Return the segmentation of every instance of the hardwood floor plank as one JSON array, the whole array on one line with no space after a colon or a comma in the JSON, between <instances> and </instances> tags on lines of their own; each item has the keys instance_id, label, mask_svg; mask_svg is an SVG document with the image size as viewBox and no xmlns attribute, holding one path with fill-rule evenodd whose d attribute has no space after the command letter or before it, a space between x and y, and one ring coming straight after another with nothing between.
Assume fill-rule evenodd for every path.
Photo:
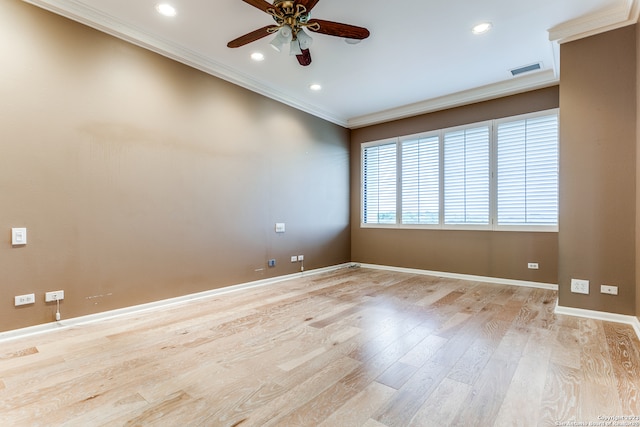
<instances>
[{"instance_id":1,"label":"hardwood floor plank","mask_svg":"<svg viewBox=\"0 0 640 427\"><path fill-rule=\"evenodd\" d=\"M411 420L409 426L413 427L436 426L447 426L452 425L454 419L460 411L472 388L470 385L461 383L445 378L434 391L426 402L422 406Z\"/></svg>"},{"instance_id":2,"label":"hardwood floor plank","mask_svg":"<svg viewBox=\"0 0 640 427\"><path fill-rule=\"evenodd\" d=\"M618 393L622 408L623 414L640 414L640 353L638 339L632 327L628 325L621 325L609 322L604 322L603 326L618 386Z\"/></svg>"},{"instance_id":3,"label":"hardwood floor plank","mask_svg":"<svg viewBox=\"0 0 640 427\"><path fill-rule=\"evenodd\" d=\"M431 394L439 385L446 376L449 368L445 365L429 361L411 377L373 418L378 421L390 427L399 427L408 425L411 420Z\"/></svg>"},{"instance_id":4,"label":"hardwood floor plank","mask_svg":"<svg viewBox=\"0 0 640 427\"><path fill-rule=\"evenodd\" d=\"M581 361L581 354L582 350L579 337L579 331L580 330L564 326L557 326L558 332L556 339L554 341L551 356L551 361L557 364L576 369L580 369Z\"/></svg>"},{"instance_id":5,"label":"hardwood floor plank","mask_svg":"<svg viewBox=\"0 0 640 427\"><path fill-rule=\"evenodd\" d=\"M399 361L405 364L411 365L419 368L425 364L448 340L436 335L429 335L424 340L419 343L403 357Z\"/></svg>"},{"instance_id":6,"label":"hardwood floor plank","mask_svg":"<svg viewBox=\"0 0 640 427\"><path fill-rule=\"evenodd\" d=\"M379 383L397 390L401 388L407 381L418 369L414 366L405 364L400 362L396 362L383 373L374 380Z\"/></svg>"},{"instance_id":7,"label":"hardwood floor plank","mask_svg":"<svg viewBox=\"0 0 640 427\"><path fill-rule=\"evenodd\" d=\"M542 403L549 365L551 347L545 346L543 342L548 342L551 338L546 330L537 329L536 334L531 337L528 346L520 360L496 418L494 426L521 426L538 425L540 414L539 409Z\"/></svg>"},{"instance_id":8,"label":"hardwood floor plank","mask_svg":"<svg viewBox=\"0 0 640 427\"><path fill-rule=\"evenodd\" d=\"M511 360L502 360L492 357L473 387L462 406L462 410L453 421L452 425L469 426L490 426L494 424L503 401L517 368L519 361Z\"/></svg>"},{"instance_id":9,"label":"hardwood floor plank","mask_svg":"<svg viewBox=\"0 0 640 427\"><path fill-rule=\"evenodd\" d=\"M368 426L554 426L563 421L597 421L597 416L640 415L640 343L631 327L596 320L554 315L555 291L376 270L350 268L314 276L303 276L273 285L227 293L57 331L0 343L0 418L3 426L63 425L68 426L126 425L253 426L277 425Z\"/></svg>"},{"instance_id":10,"label":"hardwood floor plank","mask_svg":"<svg viewBox=\"0 0 640 427\"><path fill-rule=\"evenodd\" d=\"M346 427L357 427L365 425L370 418L395 392L395 390L377 382L372 382L363 390L347 401L341 406L319 425L319 427L333 427L337 426Z\"/></svg>"},{"instance_id":11,"label":"hardwood floor plank","mask_svg":"<svg viewBox=\"0 0 640 427\"><path fill-rule=\"evenodd\" d=\"M559 423L577 419L580 405L581 381L582 375L578 369L552 363L550 363L543 394L543 398L540 409L540 417L538 423L538 427L555 427Z\"/></svg>"},{"instance_id":12,"label":"hardwood floor plank","mask_svg":"<svg viewBox=\"0 0 640 427\"><path fill-rule=\"evenodd\" d=\"M298 385L288 390L283 394L275 398L270 402L253 411L242 425L260 426L273 425L277 425L280 420L308 402L339 381L359 366L359 362L349 358L344 357L332 363L320 371L311 376L306 380Z\"/></svg>"}]
</instances>

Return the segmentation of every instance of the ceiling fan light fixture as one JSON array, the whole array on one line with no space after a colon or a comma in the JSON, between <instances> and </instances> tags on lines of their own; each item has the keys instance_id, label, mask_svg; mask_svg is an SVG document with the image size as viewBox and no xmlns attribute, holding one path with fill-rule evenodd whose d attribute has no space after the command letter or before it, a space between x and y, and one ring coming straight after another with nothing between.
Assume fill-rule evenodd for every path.
<instances>
[{"instance_id":1,"label":"ceiling fan light fixture","mask_svg":"<svg viewBox=\"0 0 640 427\"><path fill-rule=\"evenodd\" d=\"M297 40L299 41L299 45L301 49L309 49L311 46L313 42L313 38L308 35L304 30L300 29L297 34Z\"/></svg>"},{"instance_id":2,"label":"ceiling fan light fixture","mask_svg":"<svg viewBox=\"0 0 640 427\"><path fill-rule=\"evenodd\" d=\"M269 43L276 51L281 52L284 45L290 43L292 39L292 32L290 26L284 25L277 33L275 38Z\"/></svg>"},{"instance_id":3,"label":"ceiling fan light fixture","mask_svg":"<svg viewBox=\"0 0 640 427\"><path fill-rule=\"evenodd\" d=\"M161 3L156 5L156 9L159 13L163 15L163 16L172 17L176 16L177 12L177 10L171 5L167 3Z\"/></svg>"},{"instance_id":4,"label":"ceiling fan light fixture","mask_svg":"<svg viewBox=\"0 0 640 427\"><path fill-rule=\"evenodd\" d=\"M302 53L301 47L298 40L296 39L297 40L292 40L290 44L290 55L292 56L297 55L301 55Z\"/></svg>"}]
</instances>

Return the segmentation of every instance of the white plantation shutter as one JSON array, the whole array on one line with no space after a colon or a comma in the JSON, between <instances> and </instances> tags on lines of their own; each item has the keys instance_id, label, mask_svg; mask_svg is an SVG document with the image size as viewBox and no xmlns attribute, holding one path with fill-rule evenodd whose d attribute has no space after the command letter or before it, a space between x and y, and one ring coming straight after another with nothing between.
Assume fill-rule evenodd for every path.
<instances>
[{"instance_id":1,"label":"white plantation shutter","mask_svg":"<svg viewBox=\"0 0 640 427\"><path fill-rule=\"evenodd\" d=\"M439 136L437 135L403 142L402 143L402 224L426 224L435 225L439 224L440 190L439 192L440 178Z\"/></svg>"},{"instance_id":2,"label":"white plantation shutter","mask_svg":"<svg viewBox=\"0 0 640 427\"><path fill-rule=\"evenodd\" d=\"M397 186L397 146L395 142L386 144L367 147L363 148L363 224L396 224Z\"/></svg>"},{"instance_id":3,"label":"white plantation shutter","mask_svg":"<svg viewBox=\"0 0 640 427\"><path fill-rule=\"evenodd\" d=\"M556 226L558 222L558 118L556 114L497 124L497 217L498 225L539 225Z\"/></svg>"},{"instance_id":4,"label":"white plantation shutter","mask_svg":"<svg viewBox=\"0 0 640 427\"><path fill-rule=\"evenodd\" d=\"M488 225L490 216L490 137L489 126L482 126L449 132L444 134L444 223L451 225Z\"/></svg>"}]
</instances>

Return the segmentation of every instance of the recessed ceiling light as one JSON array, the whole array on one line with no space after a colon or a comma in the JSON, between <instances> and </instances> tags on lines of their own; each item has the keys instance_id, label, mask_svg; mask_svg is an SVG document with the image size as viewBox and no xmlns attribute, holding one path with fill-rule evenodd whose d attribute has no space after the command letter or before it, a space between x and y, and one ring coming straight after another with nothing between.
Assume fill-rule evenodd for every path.
<instances>
[{"instance_id":1,"label":"recessed ceiling light","mask_svg":"<svg viewBox=\"0 0 640 427\"><path fill-rule=\"evenodd\" d=\"M175 8L169 4L165 3L161 3L163 4L157 4L156 6L156 10L161 14L165 16L172 17L176 16L177 12Z\"/></svg>"},{"instance_id":2,"label":"recessed ceiling light","mask_svg":"<svg viewBox=\"0 0 640 427\"><path fill-rule=\"evenodd\" d=\"M482 34L487 32L492 28L492 24L489 22L485 22L477 25L473 27L472 32L475 34Z\"/></svg>"},{"instance_id":3,"label":"recessed ceiling light","mask_svg":"<svg viewBox=\"0 0 640 427\"><path fill-rule=\"evenodd\" d=\"M251 54L251 59L257 62L263 61L265 59L264 54L263 54L260 52L255 52Z\"/></svg>"},{"instance_id":4,"label":"recessed ceiling light","mask_svg":"<svg viewBox=\"0 0 640 427\"><path fill-rule=\"evenodd\" d=\"M319 91L323 88L322 87L320 84L314 83L316 84L312 84L309 86L310 90L315 91Z\"/></svg>"}]
</instances>

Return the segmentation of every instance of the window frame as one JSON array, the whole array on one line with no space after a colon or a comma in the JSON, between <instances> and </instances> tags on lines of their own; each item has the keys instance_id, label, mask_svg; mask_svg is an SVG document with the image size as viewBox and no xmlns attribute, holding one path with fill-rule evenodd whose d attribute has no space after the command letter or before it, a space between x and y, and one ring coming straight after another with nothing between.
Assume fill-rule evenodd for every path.
<instances>
[{"instance_id":1,"label":"window frame","mask_svg":"<svg viewBox=\"0 0 640 427\"><path fill-rule=\"evenodd\" d=\"M456 126L430 131L372 141L361 144L361 158L360 191L361 200L360 227L365 228L396 229L453 230L504 231L527 232L558 232L558 224L552 225L498 225L498 163L497 155L498 147L498 126L504 123L513 122L545 116L556 115L558 122L558 133L557 140L559 157L559 108L540 111ZM477 225L473 224L445 224L445 217L444 164L445 160L444 143L444 134L481 127L489 126L489 223ZM439 142L439 207L439 224L403 224L403 199L402 143L430 138L437 135ZM369 147L394 143L396 148L396 222L392 224L365 223L364 218L365 197L364 192L364 157L365 149ZM556 195L559 199L559 182ZM559 158L557 164L559 170Z\"/></svg>"}]
</instances>

